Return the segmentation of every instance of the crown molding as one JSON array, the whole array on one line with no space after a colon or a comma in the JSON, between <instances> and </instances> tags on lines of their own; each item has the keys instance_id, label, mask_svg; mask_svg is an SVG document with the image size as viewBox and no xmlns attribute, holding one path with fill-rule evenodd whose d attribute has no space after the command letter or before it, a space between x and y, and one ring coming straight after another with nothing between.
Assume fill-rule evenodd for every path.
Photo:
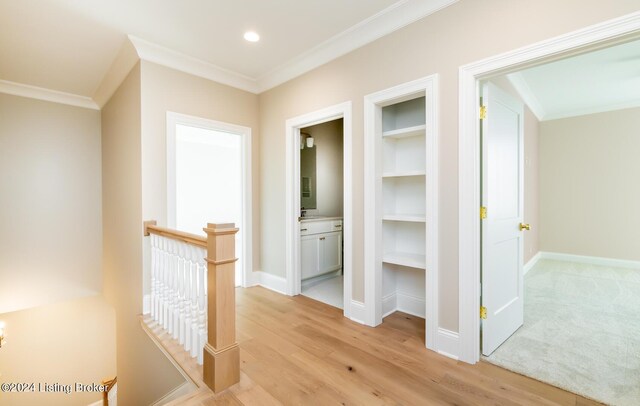
<instances>
[{"instance_id":1,"label":"crown molding","mask_svg":"<svg viewBox=\"0 0 640 406\"><path fill-rule=\"evenodd\" d=\"M451 5L459 0L403 0L392 5L372 16L285 63L258 78L257 88L258 94L277 86L363 46L402 28L412 23Z\"/></svg>"},{"instance_id":2,"label":"crown molding","mask_svg":"<svg viewBox=\"0 0 640 406\"><path fill-rule=\"evenodd\" d=\"M30 85L13 82L4 80L0 80L0 93L2 93L41 100L69 105L77 107L99 110L99 106L89 97L63 92L39 87Z\"/></svg>"},{"instance_id":3,"label":"crown molding","mask_svg":"<svg viewBox=\"0 0 640 406\"><path fill-rule=\"evenodd\" d=\"M230 86L253 93L257 93L257 87L256 80L252 78L207 62L178 52L131 35L127 36L135 48L140 59L161 65Z\"/></svg>"},{"instance_id":4,"label":"crown molding","mask_svg":"<svg viewBox=\"0 0 640 406\"><path fill-rule=\"evenodd\" d=\"M545 121L547 113L526 80L524 76L520 71L515 73L507 74L506 77L521 97L527 106L539 121Z\"/></svg>"},{"instance_id":5,"label":"crown molding","mask_svg":"<svg viewBox=\"0 0 640 406\"><path fill-rule=\"evenodd\" d=\"M141 59L253 93L260 93L277 86L363 46L455 3L460 0L402 0L296 57L258 78L253 78L150 42L132 35L127 36ZM100 98L98 104L105 104Z\"/></svg>"},{"instance_id":6,"label":"crown molding","mask_svg":"<svg viewBox=\"0 0 640 406\"><path fill-rule=\"evenodd\" d=\"M621 103L614 103L589 107L559 111L555 113L546 115L542 121L547 121L581 116L602 113L633 108L640 107L640 99L630 101Z\"/></svg>"},{"instance_id":7,"label":"crown molding","mask_svg":"<svg viewBox=\"0 0 640 406\"><path fill-rule=\"evenodd\" d=\"M114 61L91 97L77 95L29 85L0 80L0 93L5 93L93 109L99 109L103 107L139 60L144 60L256 94L263 92L277 86L406 26L455 3L460 0L402 0L283 64L258 78L253 78L153 43L132 35L128 36Z\"/></svg>"},{"instance_id":8,"label":"crown molding","mask_svg":"<svg viewBox=\"0 0 640 406\"><path fill-rule=\"evenodd\" d=\"M555 111L547 111L542 105L529 85L524 75L520 72L510 74L506 74L507 78L532 112L540 122L587 115L613 111L640 107L640 99L633 100L619 103L611 103L585 107L564 109L559 109Z\"/></svg>"}]
</instances>

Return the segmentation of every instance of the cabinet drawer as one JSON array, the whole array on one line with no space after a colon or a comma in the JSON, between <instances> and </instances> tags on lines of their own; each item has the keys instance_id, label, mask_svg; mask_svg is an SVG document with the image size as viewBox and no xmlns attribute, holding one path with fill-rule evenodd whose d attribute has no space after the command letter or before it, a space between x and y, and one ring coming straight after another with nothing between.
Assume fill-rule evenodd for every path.
<instances>
[{"instance_id":1,"label":"cabinet drawer","mask_svg":"<svg viewBox=\"0 0 640 406\"><path fill-rule=\"evenodd\" d=\"M331 227L330 231L341 231L342 229L342 220L336 220L331 222Z\"/></svg>"},{"instance_id":2,"label":"cabinet drawer","mask_svg":"<svg viewBox=\"0 0 640 406\"><path fill-rule=\"evenodd\" d=\"M324 233L342 230L342 220L328 220L326 221L322 221L300 222L300 235L304 236L305 235Z\"/></svg>"}]
</instances>

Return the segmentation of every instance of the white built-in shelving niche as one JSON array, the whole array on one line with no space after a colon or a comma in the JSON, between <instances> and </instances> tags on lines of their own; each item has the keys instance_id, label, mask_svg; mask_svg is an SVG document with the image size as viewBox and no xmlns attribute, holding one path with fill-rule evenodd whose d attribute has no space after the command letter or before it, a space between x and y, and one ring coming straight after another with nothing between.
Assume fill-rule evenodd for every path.
<instances>
[{"instance_id":1,"label":"white built-in shelving niche","mask_svg":"<svg viewBox=\"0 0 640 406\"><path fill-rule=\"evenodd\" d=\"M367 324L374 326L380 324L385 316L397 310L428 319L426 326L426 346L434 350L438 327L437 312L437 199L437 74L428 77L374 93L365 97L365 303Z\"/></svg>"},{"instance_id":2,"label":"white built-in shelving niche","mask_svg":"<svg viewBox=\"0 0 640 406\"><path fill-rule=\"evenodd\" d=\"M426 128L425 97L421 96L408 100L382 107L381 123L382 127L382 201L383 205L382 218L382 313L383 317L398 310L408 311L424 318L424 305L415 307L415 303L425 303L425 278L424 271L426 267L425 239L426 229L426 179L425 162Z\"/></svg>"}]
</instances>

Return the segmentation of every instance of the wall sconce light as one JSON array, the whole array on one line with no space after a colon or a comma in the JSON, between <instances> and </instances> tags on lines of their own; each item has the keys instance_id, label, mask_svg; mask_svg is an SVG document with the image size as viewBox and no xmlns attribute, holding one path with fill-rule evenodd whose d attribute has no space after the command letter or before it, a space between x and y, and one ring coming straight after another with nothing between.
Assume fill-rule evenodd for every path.
<instances>
[{"instance_id":1,"label":"wall sconce light","mask_svg":"<svg viewBox=\"0 0 640 406\"><path fill-rule=\"evenodd\" d=\"M306 142L306 147L311 148L313 148L314 144L314 139L310 134L301 132L301 136L300 134L301 139L300 141L301 149L305 149L304 148Z\"/></svg>"},{"instance_id":2,"label":"wall sconce light","mask_svg":"<svg viewBox=\"0 0 640 406\"><path fill-rule=\"evenodd\" d=\"M5 323L1 321L0 322L0 349L2 346L2 344L5 339L4 334Z\"/></svg>"}]
</instances>

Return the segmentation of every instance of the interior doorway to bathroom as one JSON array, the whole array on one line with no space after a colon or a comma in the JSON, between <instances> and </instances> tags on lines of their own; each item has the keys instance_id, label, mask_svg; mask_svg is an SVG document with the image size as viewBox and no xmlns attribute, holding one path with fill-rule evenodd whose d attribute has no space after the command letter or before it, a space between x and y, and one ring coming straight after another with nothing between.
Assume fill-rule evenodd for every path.
<instances>
[{"instance_id":1,"label":"interior doorway to bathroom","mask_svg":"<svg viewBox=\"0 0 640 406\"><path fill-rule=\"evenodd\" d=\"M308 274L302 275L302 238L315 233L318 237L315 247L317 258L313 257L311 261L318 270L322 269L327 272L317 271L326 274L336 271L341 268L331 261L339 255L341 263L343 287L342 292L342 308L344 317L362 321L364 308L363 302L353 300L352 278L353 260L353 217L352 130L352 103L347 101L288 119L285 123L286 133L286 204L285 208L286 228L285 232L286 240L285 270L286 274L286 294L294 296L302 293L302 280L312 279ZM338 159L342 167L342 214L341 219L331 218L340 216L324 211L322 204L324 196L318 195L319 191L314 189L323 185L322 174L325 169L320 170L316 161L316 180L302 180L300 161L302 151L307 147L307 143L316 147L316 160L322 159L317 150L322 140L322 135L314 138L309 131L311 127L337 121L342 124L342 155L333 159ZM310 197L312 193L316 194L316 204L320 204L315 210L305 206L305 220L311 220L311 216L316 216L316 220L322 220L319 216L326 216L329 223L320 221L308 221L303 226L301 222L303 212L301 202L303 187L302 182L309 182L304 188L305 197ZM328 228L342 232L337 236L319 236L319 232ZM330 258L321 263L321 258ZM326 257L324 250L330 250Z\"/></svg>"},{"instance_id":2,"label":"interior doorway to bathroom","mask_svg":"<svg viewBox=\"0 0 640 406\"><path fill-rule=\"evenodd\" d=\"M343 157L344 119L340 118L300 129L300 157L299 162L300 184L300 265L301 293L303 295L341 309L344 307L343 242L342 233L343 223Z\"/></svg>"}]
</instances>

